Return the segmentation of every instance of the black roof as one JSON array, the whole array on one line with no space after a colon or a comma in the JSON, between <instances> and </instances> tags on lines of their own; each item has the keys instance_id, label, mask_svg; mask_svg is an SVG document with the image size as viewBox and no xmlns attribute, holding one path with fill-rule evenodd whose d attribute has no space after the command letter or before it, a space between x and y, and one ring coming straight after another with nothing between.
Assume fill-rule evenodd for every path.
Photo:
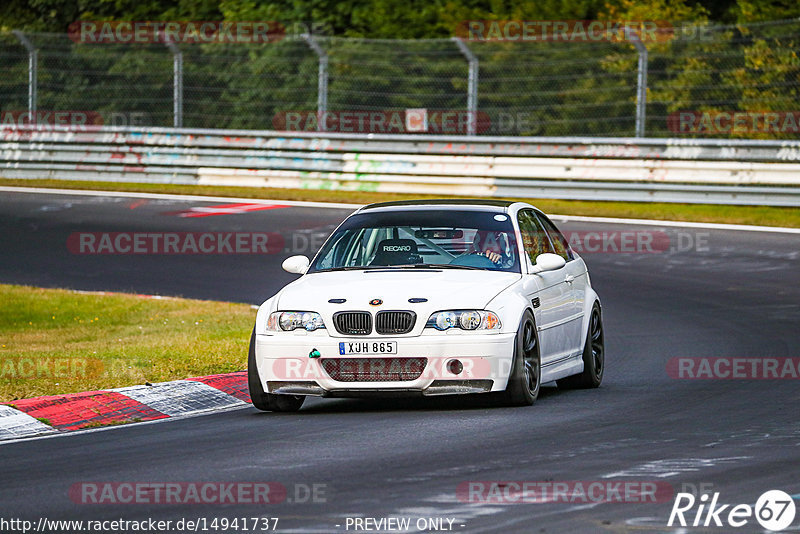
<instances>
[{"instance_id":1,"label":"black roof","mask_svg":"<svg viewBox=\"0 0 800 534\"><path fill-rule=\"evenodd\" d=\"M387 207L418 206L444 205L459 206L470 206L507 207L516 202L514 201L491 199L422 199L416 200L395 201L378 203L371 204L363 207L362 210Z\"/></svg>"}]
</instances>

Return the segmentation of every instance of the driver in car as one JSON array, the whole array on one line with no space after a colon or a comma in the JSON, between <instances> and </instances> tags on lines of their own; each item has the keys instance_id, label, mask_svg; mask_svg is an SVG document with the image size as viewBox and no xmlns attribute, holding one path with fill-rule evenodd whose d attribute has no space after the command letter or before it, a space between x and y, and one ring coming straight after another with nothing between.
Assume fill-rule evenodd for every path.
<instances>
[{"instance_id":1,"label":"driver in car","mask_svg":"<svg viewBox=\"0 0 800 534\"><path fill-rule=\"evenodd\" d=\"M504 232L482 230L478 230L474 236L472 245L466 253L484 256L498 266L506 256L505 252L507 240Z\"/></svg>"}]
</instances>

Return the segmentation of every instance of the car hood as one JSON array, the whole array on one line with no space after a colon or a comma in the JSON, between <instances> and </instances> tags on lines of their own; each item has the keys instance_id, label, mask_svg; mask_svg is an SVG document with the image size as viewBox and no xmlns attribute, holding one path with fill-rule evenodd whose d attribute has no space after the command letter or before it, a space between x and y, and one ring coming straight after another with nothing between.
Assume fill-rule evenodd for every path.
<instances>
[{"instance_id":1,"label":"car hood","mask_svg":"<svg viewBox=\"0 0 800 534\"><path fill-rule=\"evenodd\" d=\"M520 274L494 271L444 269L440 270L417 269L400 269L396 270L341 271L314 273L306 275L288 285L279 293L277 305L279 310L317 311L327 318L337 311L350 310L413 310L420 316L447 309L483 309L500 292L520 279ZM347 299L344 303L330 303L329 299ZM410 303L411 298L428 300L426 302ZM381 299L382 305L369 305L375 299Z\"/></svg>"}]
</instances>

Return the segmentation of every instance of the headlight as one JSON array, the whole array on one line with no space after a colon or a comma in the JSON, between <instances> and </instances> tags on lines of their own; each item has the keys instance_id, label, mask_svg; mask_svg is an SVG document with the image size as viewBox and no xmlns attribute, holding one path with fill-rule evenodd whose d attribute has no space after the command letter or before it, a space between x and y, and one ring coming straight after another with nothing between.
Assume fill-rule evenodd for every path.
<instances>
[{"instance_id":1,"label":"headlight","mask_svg":"<svg viewBox=\"0 0 800 534\"><path fill-rule=\"evenodd\" d=\"M477 329L480 325L482 317L480 315L477 311L467 311L461 313L459 317L459 325L462 329L469 330L473 330Z\"/></svg>"},{"instance_id":2,"label":"headlight","mask_svg":"<svg viewBox=\"0 0 800 534\"><path fill-rule=\"evenodd\" d=\"M458 315L454 312L439 312L431 316L427 326L432 326L440 330L445 330L458 325Z\"/></svg>"},{"instance_id":3,"label":"headlight","mask_svg":"<svg viewBox=\"0 0 800 534\"><path fill-rule=\"evenodd\" d=\"M450 311L442 311L434 313L429 319L426 324L426 328L431 327L441 331L456 327L466 330L499 330L502 326L498 316L494 313L489 311L475 310L454 310Z\"/></svg>"},{"instance_id":4,"label":"headlight","mask_svg":"<svg viewBox=\"0 0 800 534\"><path fill-rule=\"evenodd\" d=\"M285 311L281 312L273 312L269 317L267 324L267 331L292 331L298 328L304 329L308 331L313 331L318 329L325 328L322 318L318 313L314 312L292 311Z\"/></svg>"}]
</instances>

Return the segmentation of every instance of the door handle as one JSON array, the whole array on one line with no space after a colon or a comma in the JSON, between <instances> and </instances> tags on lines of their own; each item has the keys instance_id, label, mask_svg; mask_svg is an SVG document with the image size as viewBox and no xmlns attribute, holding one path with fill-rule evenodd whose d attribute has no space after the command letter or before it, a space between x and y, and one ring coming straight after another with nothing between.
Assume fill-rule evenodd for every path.
<instances>
[{"instance_id":1,"label":"door handle","mask_svg":"<svg viewBox=\"0 0 800 534\"><path fill-rule=\"evenodd\" d=\"M563 280L567 283L571 283L570 284L574 281L575 277L572 275L566 275L565 279Z\"/></svg>"}]
</instances>

